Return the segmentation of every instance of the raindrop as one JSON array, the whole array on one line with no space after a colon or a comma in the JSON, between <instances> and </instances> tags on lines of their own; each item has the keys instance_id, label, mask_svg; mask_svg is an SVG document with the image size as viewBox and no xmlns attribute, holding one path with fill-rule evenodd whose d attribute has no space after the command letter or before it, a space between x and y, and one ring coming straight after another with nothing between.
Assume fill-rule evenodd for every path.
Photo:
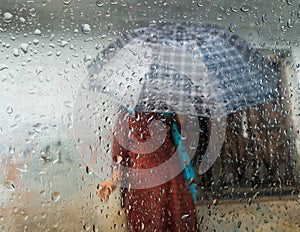
<instances>
[{"instance_id":1,"label":"raindrop","mask_svg":"<svg viewBox=\"0 0 300 232\"><path fill-rule=\"evenodd\" d=\"M41 67L37 67L36 70L36 74L38 74L39 75L42 71L43 73L43 68Z\"/></svg>"},{"instance_id":2,"label":"raindrop","mask_svg":"<svg viewBox=\"0 0 300 232\"><path fill-rule=\"evenodd\" d=\"M203 5L203 1L201 0L200 0L197 2L197 6L200 7L204 6Z\"/></svg>"},{"instance_id":3,"label":"raindrop","mask_svg":"<svg viewBox=\"0 0 300 232\"><path fill-rule=\"evenodd\" d=\"M218 204L218 200L216 199L214 199L212 203L214 204L212 205L217 205Z\"/></svg>"},{"instance_id":4,"label":"raindrop","mask_svg":"<svg viewBox=\"0 0 300 232\"><path fill-rule=\"evenodd\" d=\"M84 60L84 62L88 62L88 61L92 60L92 57L88 55L85 55Z\"/></svg>"},{"instance_id":5,"label":"raindrop","mask_svg":"<svg viewBox=\"0 0 300 232\"><path fill-rule=\"evenodd\" d=\"M217 20L221 21L222 19L223 21L223 14L219 13L217 16Z\"/></svg>"},{"instance_id":6,"label":"raindrop","mask_svg":"<svg viewBox=\"0 0 300 232\"><path fill-rule=\"evenodd\" d=\"M15 152L15 147L14 147L10 145L9 148L9 152L10 154L14 154Z\"/></svg>"},{"instance_id":7,"label":"raindrop","mask_svg":"<svg viewBox=\"0 0 300 232\"><path fill-rule=\"evenodd\" d=\"M28 52L28 48L30 46L26 43L22 43L20 46L21 50L26 54Z\"/></svg>"},{"instance_id":8,"label":"raindrop","mask_svg":"<svg viewBox=\"0 0 300 232\"><path fill-rule=\"evenodd\" d=\"M240 228L242 223L241 221L238 221L237 226L237 228Z\"/></svg>"},{"instance_id":9,"label":"raindrop","mask_svg":"<svg viewBox=\"0 0 300 232\"><path fill-rule=\"evenodd\" d=\"M20 54L18 49L16 48L14 48L13 51L13 55L16 57L18 57Z\"/></svg>"},{"instance_id":10,"label":"raindrop","mask_svg":"<svg viewBox=\"0 0 300 232\"><path fill-rule=\"evenodd\" d=\"M26 22L25 18L21 17L20 16L19 20L21 23L25 23Z\"/></svg>"},{"instance_id":11,"label":"raindrop","mask_svg":"<svg viewBox=\"0 0 300 232\"><path fill-rule=\"evenodd\" d=\"M34 17L36 16L36 8L30 8L29 10L29 14Z\"/></svg>"},{"instance_id":12,"label":"raindrop","mask_svg":"<svg viewBox=\"0 0 300 232\"><path fill-rule=\"evenodd\" d=\"M262 21L265 22L267 21L267 15L265 14L263 15L262 16Z\"/></svg>"},{"instance_id":13,"label":"raindrop","mask_svg":"<svg viewBox=\"0 0 300 232\"><path fill-rule=\"evenodd\" d=\"M87 223L83 225L83 229L87 231L91 229L91 225Z\"/></svg>"},{"instance_id":14,"label":"raindrop","mask_svg":"<svg viewBox=\"0 0 300 232\"><path fill-rule=\"evenodd\" d=\"M70 4L72 0L62 0L63 4L68 5Z\"/></svg>"},{"instance_id":15,"label":"raindrop","mask_svg":"<svg viewBox=\"0 0 300 232\"><path fill-rule=\"evenodd\" d=\"M88 165L87 167L86 165L86 172L87 174L91 174L91 170Z\"/></svg>"},{"instance_id":16,"label":"raindrop","mask_svg":"<svg viewBox=\"0 0 300 232\"><path fill-rule=\"evenodd\" d=\"M42 127L42 123L38 122L39 123L34 124L32 127L36 129L40 129Z\"/></svg>"},{"instance_id":17,"label":"raindrop","mask_svg":"<svg viewBox=\"0 0 300 232\"><path fill-rule=\"evenodd\" d=\"M64 46L68 45L68 42L63 40L61 41L59 46L62 47L66 47Z\"/></svg>"},{"instance_id":18,"label":"raindrop","mask_svg":"<svg viewBox=\"0 0 300 232\"><path fill-rule=\"evenodd\" d=\"M19 114L18 113L15 117L15 121L19 122L20 120L21 122L21 115Z\"/></svg>"},{"instance_id":19,"label":"raindrop","mask_svg":"<svg viewBox=\"0 0 300 232\"><path fill-rule=\"evenodd\" d=\"M83 24L81 28L83 33L85 34L89 34L91 32L91 28L89 24Z\"/></svg>"},{"instance_id":20,"label":"raindrop","mask_svg":"<svg viewBox=\"0 0 300 232\"><path fill-rule=\"evenodd\" d=\"M39 41L38 39L34 39L33 42L34 45L36 45L40 42Z\"/></svg>"},{"instance_id":21,"label":"raindrop","mask_svg":"<svg viewBox=\"0 0 300 232\"><path fill-rule=\"evenodd\" d=\"M293 26L293 21L290 19L288 19L287 23L287 27L290 28L294 27Z\"/></svg>"},{"instance_id":22,"label":"raindrop","mask_svg":"<svg viewBox=\"0 0 300 232\"><path fill-rule=\"evenodd\" d=\"M13 15L11 13L7 12L6 11L3 15L3 21L7 23L10 23L12 20L13 19Z\"/></svg>"},{"instance_id":23,"label":"raindrop","mask_svg":"<svg viewBox=\"0 0 300 232\"><path fill-rule=\"evenodd\" d=\"M113 5L117 5L119 3L116 1L111 1L110 4Z\"/></svg>"},{"instance_id":24,"label":"raindrop","mask_svg":"<svg viewBox=\"0 0 300 232\"><path fill-rule=\"evenodd\" d=\"M6 109L6 113L8 114L12 114L14 110L13 109L11 106L8 106Z\"/></svg>"},{"instance_id":25,"label":"raindrop","mask_svg":"<svg viewBox=\"0 0 300 232\"><path fill-rule=\"evenodd\" d=\"M231 5L231 11L233 12L237 12L238 11L238 7L235 5Z\"/></svg>"},{"instance_id":26,"label":"raindrop","mask_svg":"<svg viewBox=\"0 0 300 232\"><path fill-rule=\"evenodd\" d=\"M248 12L249 11L249 7L245 6L242 6L241 9L242 12Z\"/></svg>"},{"instance_id":27,"label":"raindrop","mask_svg":"<svg viewBox=\"0 0 300 232\"><path fill-rule=\"evenodd\" d=\"M288 5L292 5L292 3L293 5L292 0L286 0L286 1Z\"/></svg>"},{"instance_id":28,"label":"raindrop","mask_svg":"<svg viewBox=\"0 0 300 232\"><path fill-rule=\"evenodd\" d=\"M55 202L57 202L60 198L60 193L58 192L53 192L51 195L51 199Z\"/></svg>"},{"instance_id":29,"label":"raindrop","mask_svg":"<svg viewBox=\"0 0 300 232\"><path fill-rule=\"evenodd\" d=\"M235 25L237 24L231 23L229 26L229 28L230 32L234 32L237 26Z\"/></svg>"},{"instance_id":30,"label":"raindrop","mask_svg":"<svg viewBox=\"0 0 300 232\"><path fill-rule=\"evenodd\" d=\"M103 1L99 0L96 1L96 6L101 7L104 5Z\"/></svg>"},{"instance_id":31,"label":"raindrop","mask_svg":"<svg viewBox=\"0 0 300 232\"><path fill-rule=\"evenodd\" d=\"M185 219L189 217L189 214L186 214L182 215L181 219Z\"/></svg>"},{"instance_id":32,"label":"raindrop","mask_svg":"<svg viewBox=\"0 0 300 232\"><path fill-rule=\"evenodd\" d=\"M10 180L9 181L5 181L4 185L6 189L10 191L14 191L15 190L15 186L13 182Z\"/></svg>"},{"instance_id":33,"label":"raindrop","mask_svg":"<svg viewBox=\"0 0 300 232\"><path fill-rule=\"evenodd\" d=\"M23 216L23 218L25 221L28 220L29 216L28 214L24 213Z\"/></svg>"},{"instance_id":34,"label":"raindrop","mask_svg":"<svg viewBox=\"0 0 300 232\"><path fill-rule=\"evenodd\" d=\"M34 31L34 35L41 35L41 30L37 29Z\"/></svg>"},{"instance_id":35,"label":"raindrop","mask_svg":"<svg viewBox=\"0 0 300 232\"><path fill-rule=\"evenodd\" d=\"M68 108L72 108L72 102L70 101L64 101L64 106L66 106Z\"/></svg>"},{"instance_id":36,"label":"raindrop","mask_svg":"<svg viewBox=\"0 0 300 232\"><path fill-rule=\"evenodd\" d=\"M16 169L20 171L21 172L28 172L28 165L25 163L17 166L16 165Z\"/></svg>"},{"instance_id":37,"label":"raindrop","mask_svg":"<svg viewBox=\"0 0 300 232\"><path fill-rule=\"evenodd\" d=\"M4 64L0 64L0 71L3 71L4 69L8 69L8 66Z\"/></svg>"}]
</instances>

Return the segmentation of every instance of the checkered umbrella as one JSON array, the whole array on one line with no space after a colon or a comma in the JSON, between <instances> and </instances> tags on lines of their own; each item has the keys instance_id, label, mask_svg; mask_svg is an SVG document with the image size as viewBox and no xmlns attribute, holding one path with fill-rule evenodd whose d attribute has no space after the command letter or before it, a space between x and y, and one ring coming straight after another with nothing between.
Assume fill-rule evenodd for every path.
<instances>
[{"instance_id":1,"label":"checkered umbrella","mask_svg":"<svg viewBox=\"0 0 300 232\"><path fill-rule=\"evenodd\" d=\"M90 77L89 84L90 89L104 93L130 110L147 111L164 111L175 112L179 114L187 114L211 117L225 115L254 104L262 103L276 99L278 93L276 89L277 73L261 54L237 35L213 25L192 26L184 24L168 24L161 26L150 26L137 29L130 33L123 35L105 49L93 60L88 69Z\"/></svg>"}]
</instances>

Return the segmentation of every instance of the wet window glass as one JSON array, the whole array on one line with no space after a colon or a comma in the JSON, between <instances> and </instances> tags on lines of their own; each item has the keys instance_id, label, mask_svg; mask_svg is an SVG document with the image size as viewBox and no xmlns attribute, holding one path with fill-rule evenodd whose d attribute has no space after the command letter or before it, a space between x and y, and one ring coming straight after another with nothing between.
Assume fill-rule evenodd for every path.
<instances>
[{"instance_id":1,"label":"wet window glass","mask_svg":"<svg viewBox=\"0 0 300 232\"><path fill-rule=\"evenodd\" d=\"M213 231L300 231L300 203L299 180L300 145L299 128L300 52L299 48L300 4L294 0L261 1L189 1L57 0L29 1L13 0L0 3L0 84L0 231Z\"/></svg>"}]
</instances>

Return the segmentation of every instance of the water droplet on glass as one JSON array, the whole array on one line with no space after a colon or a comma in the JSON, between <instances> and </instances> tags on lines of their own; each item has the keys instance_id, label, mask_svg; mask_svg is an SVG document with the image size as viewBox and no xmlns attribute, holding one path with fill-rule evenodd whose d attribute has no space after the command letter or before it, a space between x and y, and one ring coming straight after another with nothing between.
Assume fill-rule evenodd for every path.
<instances>
[{"instance_id":1,"label":"water droplet on glass","mask_svg":"<svg viewBox=\"0 0 300 232\"><path fill-rule=\"evenodd\" d=\"M235 5L231 5L231 11L233 12L237 12L238 11L238 7Z\"/></svg>"},{"instance_id":2,"label":"water droplet on glass","mask_svg":"<svg viewBox=\"0 0 300 232\"><path fill-rule=\"evenodd\" d=\"M28 220L29 216L28 214L24 213L23 216L23 218L25 221Z\"/></svg>"},{"instance_id":3,"label":"water droplet on glass","mask_svg":"<svg viewBox=\"0 0 300 232\"><path fill-rule=\"evenodd\" d=\"M104 4L102 0L97 0L96 3L96 4L98 7L102 7Z\"/></svg>"},{"instance_id":4,"label":"water droplet on glass","mask_svg":"<svg viewBox=\"0 0 300 232\"><path fill-rule=\"evenodd\" d=\"M235 25L237 24L231 23L229 26L229 30L232 32L234 32L237 26Z\"/></svg>"},{"instance_id":5,"label":"water droplet on glass","mask_svg":"<svg viewBox=\"0 0 300 232\"><path fill-rule=\"evenodd\" d=\"M41 35L41 30L37 29L34 31L34 35Z\"/></svg>"},{"instance_id":6,"label":"water droplet on glass","mask_svg":"<svg viewBox=\"0 0 300 232\"><path fill-rule=\"evenodd\" d=\"M84 60L84 62L88 62L88 61L92 60L92 57L88 55L85 55Z\"/></svg>"},{"instance_id":7,"label":"water droplet on glass","mask_svg":"<svg viewBox=\"0 0 300 232\"><path fill-rule=\"evenodd\" d=\"M249 7L245 6L242 6L241 9L242 12L248 12L249 11Z\"/></svg>"},{"instance_id":8,"label":"water droplet on glass","mask_svg":"<svg viewBox=\"0 0 300 232\"><path fill-rule=\"evenodd\" d=\"M58 192L53 192L51 195L51 199L55 202L57 202L60 198L60 193Z\"/></svg>"},{"instance_id":9,"label":"water droplet on glass","mask_svg":"<svg viewBox=\"0 0 300 232\"><path fill-rule=\"evenodd\" d=\"M16 57L18 57L20 54L18 49L16 48L14 48L13 51L13 55Z\"/></svg>"},{"instance_id":10,"label":"water droplet on glass","mask_svg":"<svg viewBox=\"0 0 300 232\"><path fill-rule=\"evenodd\" d=\"M197 2L197 6L200 7L204 6L203 5L203 1L201 0L200 0Z\"/></svg>"},{"instance_id":11,"label":"water droplet on glass","mask_svg":"<svg viewBox=\"0 0 300 232\"><path fill-rule=\"evenodd\" d=\"M242 224L242 222L240 221L238 221L237 226L237 228L240 228Z\"/></svg>"},{"instance_id":12,"label":"water droplet on glass","mask_svg":"<svg viewBox=\"0 0 300 232\"><path fill-rule=\"evenodd\" d=\"M223 21L223 14L219 13L217 16L217 20L221 21L222 19Z\"/></svg>"},{"instance_id":13,"label":"water droplet on glass","mask_svg":"<svg viewBox=\"0 0 300 232\"><path fill-rule=\"evenodd\" d=\"M12 20L13 19L13 15L11 13L7 12L6 11L3 15L3 21L7 23L10 23Z\"/></svg>"},{"instance_id":14,"label":"water droplet on glass","mask_svg":"<svg viewBox=\"0 0 300 232\"><path fill-rule=\"evenodd\" d=\"M14 191L15 190L15 186L13 182L14 181L9 180L7 181L5 181L4 185L6 189L10 191Z\"/></svg>"},{"instance_id":15,"label":"water droplet on glass","mask_svg":"<svg viewBox=\"0 0 300 232\"><path fill-rule=\"evenodd\" d=\"M72 102L70 101L64 101L64 106L66 106L68 108L72 108Z\"/></svg>"},{"instance_id":16,"label":"water droplet on glass","mask_svg":"<svg viewBox=\"0 0 300 232\"><path fill-rule=\"evenodd\" d=\"M15 121L19 122L20 120L21 122L21 116L22 115L19 114L15 115Z\"/></svg>"},{"instance_id":17,"label":"water droplet on glass","mask_svg":"<svg viewBox=\"0 0 300 232\"><path fill-rule=\"evenodd\" d=\"M21 50L26 54L28 51L29 45L26 43L22 43L20 46Z\"/></svg>"},{"instance_id":18,"label":"water droplet on glass","mask_svg":"<svg viewBox=\"0 0 300 232\"><path fill-rule=\"evenodd\" d=\"M64 40L61 41L59 46L62 47L66 47L64 46L68 45L68 42Z\"/></svg>"},{"instance_id":19,"label":"water droplet on glass","mask_svg":"<svg viewBox=\"0 0 300 232\"><path fill-rule=\"evenodd\" d=\"M26 22L25 18L21 17L20 16L19 20L21 23L25 23Z\"/></svg>"},{"instance_id":20,"label":"water droplet on glass","mask_svg":"<svg viewBox=\"0 0 300 232\"><path fill-rule=\"evenodd\" d=\"M4 69L8 69L8 66L5 64L0 64L0 71L3 71Z\"/></svg>"},{"instance_id":21,"label":"water droplet on glass","mask_svg":"<svg viewBox=\"0 0 300 232\"><path fill-rule=\"evenodd\" d=\"M12 114L14 110L13 109L11 106L8 106L6 109L7 114Z\"/></svg>"},{"instance_id":22,"label":"water droplet on glass","mask_svg":"<svg viewBox=\"0 0 300 232\"><path fill-rule=\"evenodd\" d=\"M33 42L34 45L36 45L40 42L39 41L38 39L34 39Z\"/></svg>"},{"instance_id":23,"label":"water droplet on glass","mask_svg":"<svg viewBox=\"0 0 300 232\"><path fill-rule=\"evenodd\" d=\"M287 27L290 28L294 27L293 26L293 21L290 19L288 19L287 23Z\"/></svg>"},{"instance_id":24,"label":"water droplet on glass","mask_svg":"<svg viewBox=\"0 0 300 232\"><path fill-rule=\"evenodd\" d=\"M36 17L36 8L30 8L29 10L29 14L34 17L35 15Z\"/></svg>"},{"instance_id":25,"label":"water droplet on glass","mask_svg":"<svg viewBox=\"0 0 300 232\"><path fill-rule=\"evenodd\" d=\"M20 171L21 172L28 172L28 165L25 163L17 166L16 165L16 169Z\"/></svg>"},{"instance_id":26,"label":"water droplet on glass","mask_svg":"<svg viewBox=\"0 0 300 232\"><path fill-rule=\"evenodd\" d=\"M181 216L181 219L185 219L189 217L189 214L185 214Z\"/></svg>"},{"instance_id":27,"label":"water droplet on glass","mask_svg":"<svg viewBox=\"0 0 300 232\"><path fill-rule=\"evenodd\" d=\"M262 21L264 22L268 21L266 20L268 19L266 14L262 15Z\"/></svg>"},{"instance_id":28,"label":"water droplet on glass","mask_svg":"<svg viewBox=\"0 0 300 232\"><path fill-rule=\"evenodd\" d=\"M72 0L62 0L63 4L68 5L70 4Z\"/></svg>"},{"instance_id":29,"label":"water droplet on glass","mask_svg":"<svg viewBox=\"0 0 300 232\"><path fill-rule=\"evenodd\" d=\"M91 28L89 24L83 24L81 28L83 33L85 34L89 34L91 32Z\"/></svg>"}]
</instances>

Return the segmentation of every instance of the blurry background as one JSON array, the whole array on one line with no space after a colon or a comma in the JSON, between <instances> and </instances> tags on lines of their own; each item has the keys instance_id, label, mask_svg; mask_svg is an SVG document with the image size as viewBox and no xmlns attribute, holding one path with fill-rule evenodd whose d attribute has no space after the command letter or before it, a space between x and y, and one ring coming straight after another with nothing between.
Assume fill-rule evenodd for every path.
<instances>
[{"instance_id":1,"label":"blurry background","mask_svg":"<svg viewBox=\"0 0 300 232\"><path fill-rule=\"evenodd\" d=\"M81 81L86 77L86 66L96 54L104 48L122 32L151 23L176 22L191 22L195 24L209 23L218 24L239 35L261 50L282 73L278 81L281 97L276 106L270 105L259 106L259 114L251 110L240 112L228 118L228 139L222 151L221 157L211 170L199 179L203 201L199 202L199 222L203 228L228 228L229 232L235 228L243 231L247 228L262 228L269 225L276 230L282 214L291 215L284 219L289 222L290 229L294 231L300 225L299 206L299 151L300 147L299 128L300 50L299 46L300 4L293 0L279 0L270 2L261 0L247 1L138 1L60 0L24 1L0 0L0 7L0 149L1 155L0 224L3 231L98 231L122 231L123 215L119 207L118 192L109 204L100 204L95 197L95 190L98 183L102 181L83 162L73 140L72 129L73 107ZM222 209L227 203L216 205L217 200L228 199L233 202L237 199L252 210L249 202L257 201L255 213L238 218L242 211L232 205L233 214L225 215ZM266 206L262 198L256 198L263 192L289 198L285 202L273 203ZM256 222L244 223L246 219L262 215ZM209 132L209 121L203 123L203 130ZM273 211L273 219L265 215Z\"/></svg>"}]
</instances>

